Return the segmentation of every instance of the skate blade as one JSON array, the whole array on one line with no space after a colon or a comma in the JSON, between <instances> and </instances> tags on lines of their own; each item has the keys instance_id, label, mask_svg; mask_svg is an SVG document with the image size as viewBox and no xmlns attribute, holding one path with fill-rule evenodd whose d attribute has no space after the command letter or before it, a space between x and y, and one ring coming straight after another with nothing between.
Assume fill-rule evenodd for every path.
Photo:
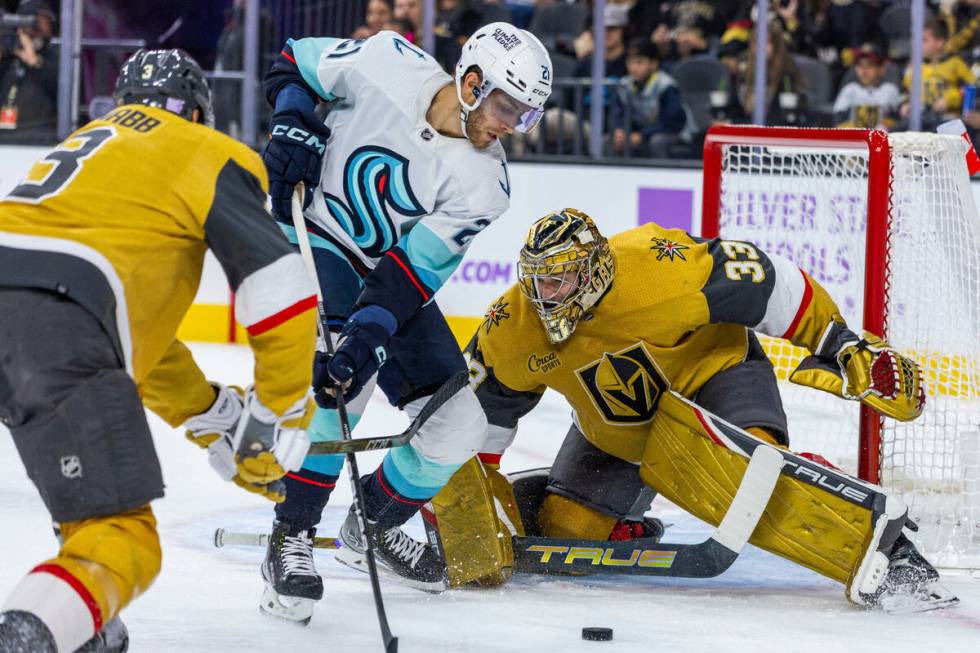
<instances>
[{"instance_id":1,"label":"skate blade","mask_svg":"<svg viewBox=\"0 0 980 653\"><path fill-rule=\"evenodd\" d=\"M376 558L376 565L379 576L395 581L410 588L429 593L438 594L444 592L449 588L448 581L425 582L409 579L396 573ZM347 547L336 550L335 559L342 564L361 573L368 573L367 561L364 554L353 549Z\"/></svg>"},{"instance_id":2,"label":"skate blade","mask_svg":"<svg viewBox=\"0 0 980 653\"><path fill-rule=\"evenodd\" d=\"M879 606L886 612L892 614L908 614L924 612L953 607L959 604L959 599L938 582L934 582L918 589L912 593L889 595L882 596L879 600Z\"/></svg>"},{"instance_id":3,"label":"skate blade","mask_svg":"<svg viewBox=\"0 0 980 653\"><path fill-rule=\"evenodd\" d=\"M310 623L316 601L312 599L280 595L267 582L259 607L260 611L266 615L304 626Z\"/></svg>"}]
</instances>

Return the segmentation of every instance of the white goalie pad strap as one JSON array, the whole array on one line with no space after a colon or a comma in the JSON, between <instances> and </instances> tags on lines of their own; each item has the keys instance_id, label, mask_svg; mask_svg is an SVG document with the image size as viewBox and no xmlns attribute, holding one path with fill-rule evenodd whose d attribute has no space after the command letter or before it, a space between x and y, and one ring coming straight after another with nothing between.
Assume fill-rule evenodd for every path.
<instances>
[{"instance_id":1,"label":"white goalie pad strap","mask_svg":"<svg viewBox=\"0 0 980 653\"><path fill-rule=\"evenodd\" d=\"M783 455L774 448L759 444L753 453L734 498L712 538L730 550L740 552L750 538L763 514L774 489L784 463Z\"/></svg>"},{"instance_id":2,"label":"white goalie pad strap","mask_svg":"<svg viewBox=\"0 0 980 653\"><path fill-rule=\"evenodd\" d=\"M775 284L767 304L766 312L762 320L752 328L769 336L785 338L801 313L805 310L812 294L800 269L784 257L770 253L769 257L774 268Z\"/></svg>"},{"instance_id":3,"label":"white goalie pad strap","mask_svg":"<svg viewBox=\"0 0 980 653\"><path fill-rule=\"evenodd\" d=\"M904 520L907 514L908 508L903 501L893 496L888 496L885 503L885 512L879 516L874 528L874 532L853 580L849 587L849 597L854 603L865 604L860 594L873 594L884 580L887 574L889 565L889 559L883 552L879 551L880 541L887 527L896 520L900 519Z\"/></svg>"},{"instance_id":4,"label":"white goalie pad strap","mask_svg":"<svg viewBox=\"0 0 980 653\"><path fill-rule=\"evenodd\" d=\"M316 288L308 273L300 254L291 253L255 271L243 280L236 291L236 300L235 313L236 319L252 333L258 325L284 322L292 316L315 305Z\"/></svg>"}]
</instances>

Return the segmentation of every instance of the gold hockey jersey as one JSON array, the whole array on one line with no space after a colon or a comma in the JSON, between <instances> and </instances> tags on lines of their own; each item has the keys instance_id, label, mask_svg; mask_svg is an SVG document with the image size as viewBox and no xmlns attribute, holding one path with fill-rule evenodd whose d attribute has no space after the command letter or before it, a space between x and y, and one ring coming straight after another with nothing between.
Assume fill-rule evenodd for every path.
<instances>
[{"instance_id":1,"label":"gold hockey jersey","mask_svg":"<svg viewBox=\"0 0 980 653\"><path fill-rule=\"evenodd\" d=\"M697 239L682 231L649 223L609 238L616 268L613 283L589 316L581 321L568 341L552 346L533 307L516 284L492 304L467 350L472 382L490 421L490 439L486 453L502 453L514 436L519 418L531 410L547 387L562 394L572 406L577 425L593 444L616 457L635 462L640 461L656 409L658 368L678 393L690 399L713 375L744 360L749 342L747 328L786 339L816 352L847 329L836 305L820 285L783 257L768 255L748 242Z\"/></svg>"},{"instance_id":2,"label":"gold hockey jersey","mask_svg":"<svg viewBox=\"0 0 980 653\"><path fill-rule=\"evenodd\" d=\"M114 339L122 363L138 385L146 405L174 425L210 406L215 394L175 334L197 291L206 250L212 249L237 294L236 317L247 329L256 358L255 381L259 401L279 415L308 391L315 338L315 290L303 264L266 211L267 173L257 154L221 133L157 108L129 104L79 129L35 164L17 187L0 204L0 286L36 287L63 294L90 310Z\"/></svg>"}]
</instances>

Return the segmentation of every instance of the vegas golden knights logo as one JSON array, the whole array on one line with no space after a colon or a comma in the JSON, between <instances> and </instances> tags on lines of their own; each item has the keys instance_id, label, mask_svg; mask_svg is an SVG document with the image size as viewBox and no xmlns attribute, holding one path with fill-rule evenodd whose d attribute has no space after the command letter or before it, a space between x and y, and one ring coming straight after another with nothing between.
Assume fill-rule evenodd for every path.
<instances>
[{"instance_id":1,"label":"vegas golden knights logo","mask_svg":"<svg viewBox=\"0 0 980 653\"><path fill-rule=\"evenodd\" d=\"M640 342L619 352L603 354L602 358L577 370L578 377L605 421L611 424L640 424L653 420L661 394L670 387L663 374Z\"/></svg>"}]
</instances>

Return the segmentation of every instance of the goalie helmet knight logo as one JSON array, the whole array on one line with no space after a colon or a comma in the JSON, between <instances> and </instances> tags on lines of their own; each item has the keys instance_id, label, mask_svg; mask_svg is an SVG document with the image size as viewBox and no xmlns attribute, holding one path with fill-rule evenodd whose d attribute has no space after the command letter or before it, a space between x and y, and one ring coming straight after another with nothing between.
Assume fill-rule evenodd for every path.
<instances>
[{"instance_id":1,"label":"goalie helmet knight logo","mask_svg":"<svg viewBox=\"0 0 980 653\"><path fill-rule=\"evenodd\" d=\"M661 395L670 387L665 377L641 342L615 353L604 353L600 359L576 371L578 377L604 421L610 424L635 424L648 422L654 418Z\"/></svg>"}]
</instances>

